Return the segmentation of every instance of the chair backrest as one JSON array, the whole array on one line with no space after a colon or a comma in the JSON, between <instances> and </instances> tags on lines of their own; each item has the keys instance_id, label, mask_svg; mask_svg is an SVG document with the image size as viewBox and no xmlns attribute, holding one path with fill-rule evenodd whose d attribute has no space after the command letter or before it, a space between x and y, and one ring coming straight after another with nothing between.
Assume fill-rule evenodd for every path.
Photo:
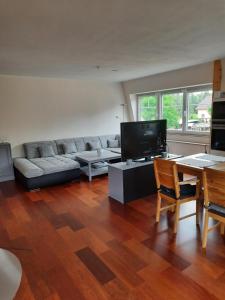
<instances>
[{"instance_id":1,"label":"chair backrest","mask_svg":"<svg viewBox=\"0 0 225 300\"><path fill-rule=\"evenodd\" d=\"M207 207L209 203L212 203L225 207L225 172L220 170L216 170L211 168L204 168L203 176L204 192L204 198L205 204Z\"/></svg>"},{"instance_id":2,"label":"chair backrest","mask_svg":"<svg viewBox=\"0 0 225 300\"><path fill-rule=\"evenodd\" d=\"M159 158L154 159L154 166L155 176L158 190L161 186L174 190L177 198L180 196L180 189L178 175L176 163L175 161L167 160Z\"/></svg>"}]
</instances>

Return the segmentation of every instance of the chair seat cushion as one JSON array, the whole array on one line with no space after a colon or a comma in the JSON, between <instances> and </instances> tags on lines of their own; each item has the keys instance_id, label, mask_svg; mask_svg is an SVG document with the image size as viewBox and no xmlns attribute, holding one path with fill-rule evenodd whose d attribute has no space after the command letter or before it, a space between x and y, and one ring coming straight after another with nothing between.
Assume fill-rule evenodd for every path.
<instances>
[{"instance_id":1,"label":"chair seat cushion","mask_svg":"<svg viewBox=\"0 0 225 300\"><path fill-rule=\"evenodd\" d=\"M210 204L208 208L208 211L215 214L225 217L225 207L217 205L218 204Z\"/></svg>"},{"instance_id":2,"label":"chair seat cushion","mask_svg":"<svg viewBox=\"0 0 225 300\"><path fill-rule=\"evenodd\" d=\"M186 184L180 186L180 196L181 198L194 196L196 193L196 185ZM175 190L171 189L168 188L164 186L160 186L160 192L163 194L173 198L176 199Z\"/></svg>"}]
</instances>

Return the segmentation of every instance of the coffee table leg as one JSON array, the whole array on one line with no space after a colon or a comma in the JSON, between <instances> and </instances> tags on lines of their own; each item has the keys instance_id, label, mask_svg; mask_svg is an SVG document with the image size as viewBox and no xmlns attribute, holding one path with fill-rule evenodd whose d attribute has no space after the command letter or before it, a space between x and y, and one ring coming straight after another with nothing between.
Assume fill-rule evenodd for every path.
<instances>
[{"instance_id":1,"label":"coffee table leg","mask_svg":"<svg viewBox=\"0 0 225 300\"><path fill-rule=\"evenodd\" d=\"M92 176L91 169L91 163L88 163L88 168L89 182L93 181L92 180Z\"/></svg>"}]
</instances>

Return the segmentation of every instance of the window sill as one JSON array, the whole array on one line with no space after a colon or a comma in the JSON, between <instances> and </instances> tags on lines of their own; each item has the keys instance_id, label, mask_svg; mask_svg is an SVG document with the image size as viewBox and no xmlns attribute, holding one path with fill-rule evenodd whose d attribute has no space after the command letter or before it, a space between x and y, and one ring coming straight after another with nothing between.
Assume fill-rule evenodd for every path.
<instances>
[{"instance_id":1,"label":"window sill","mask_svg":"<svg viewBox=\"0 0 225 300\"><path fill-rule=\"evenodd\" d=\"M208 137L210 136L210 132L201 132L187 131L171 130L167 130L167 133L177 135L193 136L204 136Z\"/></svg>"}]
</instances>

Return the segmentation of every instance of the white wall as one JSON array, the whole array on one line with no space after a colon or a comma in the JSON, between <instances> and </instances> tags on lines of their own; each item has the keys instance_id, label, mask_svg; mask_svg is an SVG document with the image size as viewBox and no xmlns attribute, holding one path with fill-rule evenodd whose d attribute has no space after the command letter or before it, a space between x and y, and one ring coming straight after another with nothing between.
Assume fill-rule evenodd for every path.
<instances>
[{"instance_id":1,"label":"white wall","mask_svg":"<svg viewBox=\"0 0 225 300\"><path fill-rule=\"evenodd\" d=\"M115 133L119 133L119 124L123 117L121 103L124 103L124 95L120 84L114 83L58 79L27 77L7 76L0 76L0 139L5 138L12 144L13 156L19 156L23 154L21 144L25 142L80 136L97 135Z\"/></svg>"},{"instance_id":2,"label":"white wall","mask_svg":"<svg viewBox=\"0 0 225 300\"><path fill-rule=\"evenodd\" d=\"M136 112L132 109L134 100L134 94L147 92L161 90L184 87L189 86L199 85L208 83L212 83L213 77L213 62L203 64L181 69L163 73L150 76L129 81L123 82L123 88L128 108L129 116L129 120L135 120ZM179 143L173 143L169 142L169 151L172 152L185 155L194 153L199 152L204 152L205 148L204 146L194 145L190 145ZM209 144L209 135L190 135L179 134L168 134L168 139L172 140L181 141L186 141L196 143ZM225 87L225 81L224 83L224 89Z\"/></svg>"},{"instance_id":3,"label":"white wall","mask_svg":"<svg viewBox=\"0 0 225 300\"><path fill-rule=\"evenodd\" d=\"M142 93L152 91L182 87L196 85L200 84L211 83L213 78L212 73L213 75L213 63L209 62L211 63L207 63L190 67L172 71L158 74L150 76L127 81L123 83L124 88L126 95L138 93Z\"/></svg>"}]
</instances>

